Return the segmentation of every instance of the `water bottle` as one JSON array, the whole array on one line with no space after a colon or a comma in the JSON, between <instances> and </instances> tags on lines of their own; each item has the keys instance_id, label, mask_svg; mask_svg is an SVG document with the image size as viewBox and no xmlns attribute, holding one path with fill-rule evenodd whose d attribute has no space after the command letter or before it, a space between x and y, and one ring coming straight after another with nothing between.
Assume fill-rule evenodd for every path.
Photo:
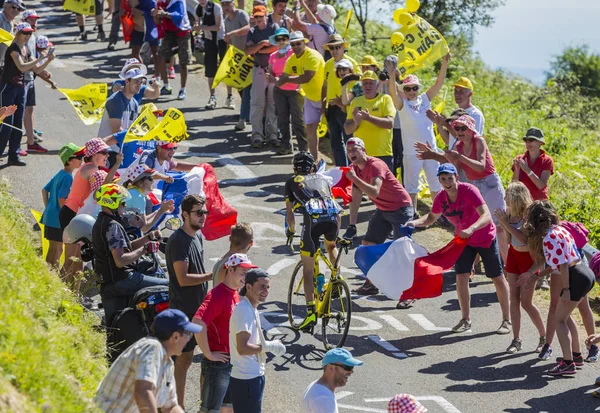
<instances>
[{"instance_id":1,"label":"water bottle","mask_svg":"<svg viewBox=\"0 0 600 413\"><path fill-rule=\"evenodd\" d=\"M321 273L320 272L317 276L317 290L319 294L322 292L323 287L325 283L325 278L323 274Z\"/></svg>"}]
</instances>

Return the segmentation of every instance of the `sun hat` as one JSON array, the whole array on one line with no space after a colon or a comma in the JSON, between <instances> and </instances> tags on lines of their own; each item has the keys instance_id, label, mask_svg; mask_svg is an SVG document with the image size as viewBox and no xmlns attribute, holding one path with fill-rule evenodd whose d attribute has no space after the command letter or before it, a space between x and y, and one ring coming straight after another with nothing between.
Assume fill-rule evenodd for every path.
<instances>
[{"instance_id":1,"label":"sun hat","mask_svg":"<svg viewBox=\"0 0 600 413\"><path fill-rule=\"evenodd\" d=\"M174 332L182 330L193 333L200 333L203 329L203 327L197 324L190 322L188 317L181 311L176 309L167 309L157 314L153 323L152 328L155 333L170 334Z\"/></svg>"},{"instance_id":2,"label":"sun hat","mask_svg":"<svg viewBox=\"0 0 600 413\"><path fill-rule=\"evenodd\" d=\"M83 156L86 147L81 147L72 143L68 143L59 150L58 154L63 164L66 164L69 160L71 158L75 156Z\"/></svg>"},{"instance_id":3,"label":"sun hat","mask_svg":"<svg viewBox=\"0 0 600 413\"><path fill-rule=\"evenodd\" d=\"M415 397L409 394L396 394L390 401L388 405L388 413L424 413L428 411L421 403L417 401Z\"/></svg>"},{"instance_id":4,"label":"sun hat","mask_svg":"<svg viewBox=\"0 0 600 413\"><path fill-rule=\"evenodd\" d=\"M308 43L308 39L305 38L303 33L300 31L295 31L290 34L290 38L289 39L290 43L297 41L304 40L305 43Z\"/></svg>"},{"instance_id":5,"label":"sun hat","mask_svg":"<svg viewBox=\"0 0 600 413\"><path fill-rule=\"evenodd\" d=\"M402 86L406 86L417 85L420 91L423 87L419 79L416 75L411 74L406 77L402 82Z\"/></svg>"},{"instance_id":6,"label":"sun hat","mask_svg":"<svg viewBox=\"0 0 600 413\"><path fill-rule=\"evenodd\" d=\"M329 50L329 46L337 45L341 44L345 47L343 48L348 48L349 45L347 41L345 41L343 37L338 33L333 33L335 34L330 35L327 42L323 45L325 49Z\"/></svg>"},{"instance_id":7,"label":"sun hat","mask_svg":"<svg viewBox=\"0 0 600 413\"><path fill-rule=\"evenodd\" d=\"M131 80L135 79L146 78L146 72L144 72L140 67L136 67L128 70L125 74L125 80Z\"/></svg>"},{"instance_id":8,"label":"sun hat","mask_svg":"<svg viewBox=\"0 0 600 413\"><path fill-rule=\"evenodd\" d=\"M17 33L21 32L26 33L32 33L35 31L34 30L29 23L22 22L22 23L17 24L15 28L15 32Z\"/></svg>"},{"instance_id":9,"label":"sun hat","mask_svg":"<svg viewBox=\"0 0 600 413\"><path fill-rule=\"evenodd\" d=\"M134 164L129 167L125 172L122 177L124 182L128 182L134 183L139 180L146 177L151 176L157 171L151 168L144 164Z\"/></svg>"},{"instance_id":10,"label":"sun hat","mask_svg":"<svg viewBox=\"0 0 600 413\"><path fill-rule=\"evenodd\" d=\"M90 177L89 181L90 183L91 193L95 193L95 191L99 189L104 183L104 181L108 173L106 171L102 170L97 170L97 171L93 173Z\"/></svg>"},{"instance_id":11,"label":"sun hat","mask_svg":"<svg viewBox=\"0 0 600 413\"><path fill-rule=\"evenodd\" d=\"M25 6L22 4L20 0L6 0L5 3L6 4L16 4L21 11L22 11L26 10Z\"/></svg>"},{"instance_id":12,"label":"sun hat","mask_svg":"<svg viewBox=\"0 0 600 413\"><path fill-rule=\"evenodd\" d=\"M252 14L253 17L258 17L265 16L267 13L266 7L261 5L259 5L253 7Z\"/></svg>"},{"instance_id":13,"label":"sun hat","mask_svg":"<svg viewBox=\"0 0 600 413\"><path fill-rule=\"evenodd\" d=\"M360 65L361 66L378 66L378 62L377 61L373 56L369 55L365 55L362 59Z\"/></svg>"},{"instance_id":14,"label":"sun hat","mask_svg":"<svg viewBox=\"0 0 600 413\"><path fill-rule=\"evenodd\" d=\"M472 91L474 90L473 87L472 82L466 77L460 77L456 83L452 86L457 87L464 88Z\"/></svg>"},{"instance_id":15,"label":"sun hat","mask_svg":"<svg viewBox=\"0 0 600 413\"><path fill-rule=\"evenodd\" d=\"M157 146L162 147L160 148L167 149L176 148L178 147L178 143L176 142L170 142L162 141L158 141L157 144Z\"/></svg>"},{"instance_id":16,"label":"sun hat","mask_svg":"<svg viewBox=\"0 0 600 413\"><path fill-rule=\"evenodd\" d=\"M468 115L463 115L458 118L452 122L451 126L455 129L455 125L459 124L459 123L464 125L471 131L476 135L478 135L478 134L475 121L471 116L467 114Z\"/></svg>"},{"instance_id":17,"label":"sun hat","mask_svg":"<svg viewBox=\"0 0 600 413\"><path fill-rule=\"evenodd\" d=\"M41 17L39 16L38 16L36 11L34 10L28 10L24 11L21 17L21 18L23 21L29 18L38 19Z\"/></svg>"},{"instance_id":18,"label":"sun hat","mask_svg":"<svg viewBox=\"0 0 600 413\"><path fill-rule=\"evenodd\" d=\"M139 68L146 76L147 72L147 67L141 62L136 58L131 58L127 60L126 61L120 73L119 74L119 78L123 80L125 80L125 76L126 72L133 68Z\"/></svg>"},{"instance_id":19,"label":"sun hat","mask_svg":"<svg viewBox=\"0 0 600 413\"><path fill-rule=\"evenodd\" d=\"M100 138L92 138L85 143L85 157L90 157L102 151L108 150L111 148Z\"/></svg>"},{"instance_id":20,"label":"sun hat","mask_svg":"<svg viewBox=\"0 0 600 413\"><path fill-rule=\"evenodd\" d=\"M318 4L316 13L319 18L325 23L330 26L334 26L334 19L336 18L337 14L333 6L326 4Z\"/></svg>"},{"instance_id":21,"label":"sun hat","mask_svg":"<svg viewBox=\"0 0 600 413\"><path fill-rule=\"evenodd\" d=\"M225 269L236 266L239 266L243 268L258 268L256 265L252 264L249 258L246 254L241 254L237 253L231 255L228 259L224 265Z\"/></svg>"},{"instance_id":22,"label":"sun hat","mask_svg":"<svg viewBox=\"0 0 600 413\"><path fill-rule=\"evenodd\" d=\"M379 79L377 75L374 71L368 70L363 73L361 77L361 81L368 80L379 81Z\"/></svg>"},{"instance_id":23,"label":"sun hat","mask_svg":"<svg viewBox=\"0 0 600 413\"><path fill-rule=\"evenodd\" d=\"M347 350L342 348L335 348L328 351L324 356L322 362L322 366L325 366L329 364L334 364L340 363L347 366L359 366L363 365L363 362L353 357L351 353Z\"/></svg>"},{"instance_id":24,"label":"sun hat","mask_svg":"<svg viewBox=\"0 0 600 413\"><path fill-rule=\"evenodd\" d=\"M347 59L342 59L337 62L334 63L334 69L343 68L353 69L353 64Z\"/></svg>"},{"instance_id":25,"label":"sun hat","mask_svg":"<svg viewBox=\"0 0 600 413\"><path fill-rule=\"evenodd\" d=\"M49 41L49 40L46 36L42 35L36 37L36 47L40 49L45 49L49 47L53 46L53 43Z\"/></svg>"},{"instance_id":26,"label":"sun hat","mask_svg":"<svg viewBox=\"0 0 600 413\"><path fill-rule=\"evenodd\" d=\"M529 139L533 139L542 143L543 144L545 144L545 140L543 131L540 129L536 127L532 127L527 130L526 134L522 139L524 140Z\"/></svg>"},{"instance_id":27,"label":"sun hat","mask_svg":"<svg viewBox=\"0 0 600 413\"><path fill-rule=\"evenodd\" d=\"M456 175L458 175L457 169L456 168L453 164L449 163L444 163L439 166L437 172L437 176L438 176L443 173L448 173Z\"/></svg>"},{"instance_id":28,"label":"sun hat","mask_svg":"<svg viewBox=\"0 0 600 413\"><path fill-rule=\"evenodd\" d=\"M278 28L275 32L274 34L269 37L269 41L271 45L277 45L276 38L282 36L286 36L289 40L290 35L289 31L285 28Z\"/></svg>"}]
</instances>

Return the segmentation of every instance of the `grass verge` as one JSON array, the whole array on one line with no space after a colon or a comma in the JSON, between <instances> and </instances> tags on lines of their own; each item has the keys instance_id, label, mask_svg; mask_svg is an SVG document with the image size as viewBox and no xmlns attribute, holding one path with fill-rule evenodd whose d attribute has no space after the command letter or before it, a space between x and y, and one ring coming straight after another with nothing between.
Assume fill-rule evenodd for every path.
<instances>
[{"instance_id":1,"label":"grass verge","mask_svg":"<svg viewBox=\"0 0 600 413\"><path fill-rule=\"evenodd\" d=\"M93 329L100 322L95 314L85 312L59 278L55 271L50 270L39 254L39 237L30 230L30 223L23 214L23 205L9 194L8 183L4 179L0 184L0 290L2 294L2 304L0 308L0 386L0 406L13 400L25 400L25 404L18 402L19 407L9 405L6 411L83 412L95 411L91 401L96 388L106 371L104 335Z\"/></svg>"}]
</instances>

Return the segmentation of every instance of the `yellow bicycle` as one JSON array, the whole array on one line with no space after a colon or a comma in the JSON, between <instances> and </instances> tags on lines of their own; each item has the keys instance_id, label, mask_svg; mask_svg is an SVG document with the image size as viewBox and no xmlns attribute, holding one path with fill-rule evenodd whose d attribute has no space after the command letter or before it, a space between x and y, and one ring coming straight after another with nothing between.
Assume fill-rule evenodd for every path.
<instances>
[{"instance_id":1,"label":"yellow bicycle","mask_svg":"<svg viewBox=\"0 0 600 413\"><path fill-rule=\"evenodd\" d=\"M338 248L338 257L333 265L329 259L326 252L321 248L316 251L313 275L313 281L315 294L314 299L317 317L321 324L322 335L321 340L327 350L338 347L342 347L347 337L351 319L351 300L349 288L341 275L340 264L342 250L346 255L353 241L339 238L335 241ZM288 316L290 324L293 329L298 330L301 324L307 315L306 302L303 285L302 261L300 261L294 268L288 291ZM330 278L324 283L319 291L317 285L317 276L320 272L320 262L324 262L330 273ZM314 326L308 331L313 335Z\"/></svg>"}]
</instances>

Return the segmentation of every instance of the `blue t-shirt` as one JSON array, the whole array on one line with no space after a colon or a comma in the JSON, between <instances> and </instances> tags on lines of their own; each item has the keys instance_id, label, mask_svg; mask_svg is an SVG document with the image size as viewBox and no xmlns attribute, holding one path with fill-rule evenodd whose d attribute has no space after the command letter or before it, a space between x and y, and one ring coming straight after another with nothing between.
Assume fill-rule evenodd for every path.
<instances>
[{"instance_id":1,"label":"blue t-shirt","mask_svg":"<svg viewBox=\"0 0 600 413\"><path fill-rule=\"evenodd\" d=\"M41 222L44 225L55 228L61 228L59 217L59 213L61 208L58 200L62 198L66 199L69 194L73 180L72 175L64 170L60 170L46 185L44 188L49 194L47 205L42 215Z\"/></svg>"},{"instance_id":2,"label":"blue t-shirt","mask_svg":"<svg viewBox=\"0 0 600 413\"><path fill-rule=\"evenodd\" d=\"M147 87L146 85L142 85L140 92L135 95L134 94L134 98L140 105ZM111 88L114 87L115 84L118 84L124 87L125 85L125 81L123 80L116 80L113 84Z\"/></svg>"},{"instance_id":3,"label":"blue t-shirt","mask_svg":"<svg viewBox=\"0 0 600 413\"><path fill-rule=\"evenodd\" d=\"M135 98L128 99L122 91L116 92L107 99L105 106L105 110L99 128L98 136L103 137L111 135L110 119L121 119L121 125L123 130L127 130L139 114L139 104Z\"/></svg>"}]
</instances>

